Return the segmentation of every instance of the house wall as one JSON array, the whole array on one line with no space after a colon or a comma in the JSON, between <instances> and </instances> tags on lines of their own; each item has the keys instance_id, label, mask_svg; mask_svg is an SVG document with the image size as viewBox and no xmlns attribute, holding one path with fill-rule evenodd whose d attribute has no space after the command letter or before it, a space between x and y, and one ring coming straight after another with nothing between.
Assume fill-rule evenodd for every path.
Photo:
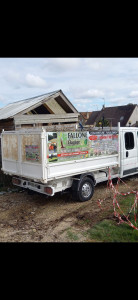
<instances>
[{"instance_id":1,"label":"house wall","mask_svg":"<svg viewBox=\"0 0 138 300\"><path fill-rule=\"evenodd\" d=\"M23 115L19 114L14 117L16 127L18 125L20 125L37 124L42 124L42 127L44 124L55 123L77 123L78 121L78 113L70 113L68 114L43 114L27 115Z\"/></svg>"},{"instance_id":2,"label":"house wall","mask_svg":"<svg viewBox=\"0 0 138 300\"><path fill-rule=\"evenodd\" d=\"M137 105L134 110L126 125L127 126L129 126L129 121L131 121L131 125L135 124L138 120L138 105Z\"/></svg>"}]
</instances>

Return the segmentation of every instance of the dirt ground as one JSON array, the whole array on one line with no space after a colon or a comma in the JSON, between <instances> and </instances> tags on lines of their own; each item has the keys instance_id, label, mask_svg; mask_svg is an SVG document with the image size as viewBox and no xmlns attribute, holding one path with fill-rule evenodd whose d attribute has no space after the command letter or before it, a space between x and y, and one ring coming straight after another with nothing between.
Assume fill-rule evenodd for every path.
<instances>
[{"instance_id":1,"label":"dirt ground","mask_svg":"<svg viewBox=\"0 0 138 300\"><path fill-rule=\"evenodd\" d=\"M46 197L45 195L39 194L28 195L27 191L14 192L12 191L4 194L0 193L0 242L75 242L90 242L86 233L87 230L97 223L105 218L112 218L113 216L112 191L108 191L106 195L107 187L107 182L99 184L95 187L95 192L93 196L89 201L80 203L73 200L70 193L61 194L59 193L52 197ZM132 176L124 180L131 190L138 190L138 176ZM119 190L126 192L130 190L122 182L119 186ZM106 198L102 205L102 210L98 205L98 199L103 199L105 196Z\"/></svg>"}]
</instances>

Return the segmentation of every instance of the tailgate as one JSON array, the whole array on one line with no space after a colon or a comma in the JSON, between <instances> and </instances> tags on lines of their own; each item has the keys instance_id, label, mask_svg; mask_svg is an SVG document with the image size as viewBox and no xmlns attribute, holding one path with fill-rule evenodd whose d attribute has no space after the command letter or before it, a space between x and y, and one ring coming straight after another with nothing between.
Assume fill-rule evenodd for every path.
<instances>
[{"instance_id":1,"label":"tailgate","mask_svg":"<svg viewBox=\"0 0 138 300\"><path fill-rule=\"evenodd\" d=\"M15 131L13 132L3 132L1 141L2 147L2 170L6 173L10 175L16 175L33 179L40 181L43 181L45 177L44 167L43 166L44 162L43 161L42 144L44 140L43 138L42 140L42 135L43 135L41 131L23 132L25 131Z\"/></svg>"}]
</instances>

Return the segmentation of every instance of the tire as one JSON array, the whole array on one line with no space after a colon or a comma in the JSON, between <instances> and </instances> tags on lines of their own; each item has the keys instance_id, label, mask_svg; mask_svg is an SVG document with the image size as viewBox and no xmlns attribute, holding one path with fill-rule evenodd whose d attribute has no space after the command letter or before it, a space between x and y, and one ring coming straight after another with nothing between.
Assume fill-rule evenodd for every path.
<instances>
[{"instance_id":1,"label":"tire","mask_svg":"<svg viewBox=\"0 0 138 300\"><path fill-rule=\"evenodd\" d=\"M78 190L78 199L80 202L84 202L90 200L93 195L94 191L94 183L92 179L88 177L85 177L80 183Z\"/></svg>"}]
</instances>

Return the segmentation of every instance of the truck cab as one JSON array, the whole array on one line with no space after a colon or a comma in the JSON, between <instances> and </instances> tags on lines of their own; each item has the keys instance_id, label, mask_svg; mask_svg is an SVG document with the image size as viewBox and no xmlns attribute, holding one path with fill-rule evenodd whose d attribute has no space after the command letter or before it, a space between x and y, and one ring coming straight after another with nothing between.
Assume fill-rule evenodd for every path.
<instances>
[{"instance_id":1,"label":"truck cab","mask_svg":"<svg viewBox=\"0 0 138 300\"><path fill-rule=\"evenodd\" d=\"M132 175L138 173L138 128L128 127L121 128L120 126L120 177L124 177L130 175Z\"/></svg>"}]
</instances>

